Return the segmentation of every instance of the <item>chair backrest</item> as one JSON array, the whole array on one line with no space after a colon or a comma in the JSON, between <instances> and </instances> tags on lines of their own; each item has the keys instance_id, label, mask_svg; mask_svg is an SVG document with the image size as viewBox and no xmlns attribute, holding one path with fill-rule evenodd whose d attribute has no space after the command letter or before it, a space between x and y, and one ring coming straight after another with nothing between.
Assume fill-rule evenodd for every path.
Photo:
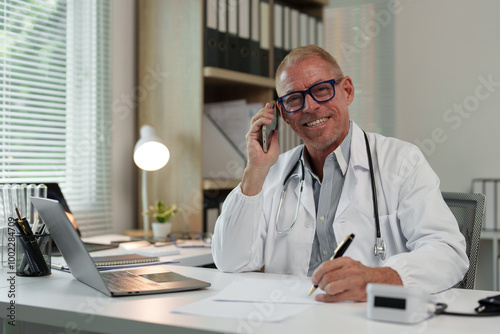
<instances>
[{"instance_id":1,"label":"chair backrest","mask_svg":"<svg viewBox=\"0 0 500 334\"><path fill-rule=\"evenodd\" d=\"M456 218L461 232L464 236L466 241L466 250L469 261L469 268L461 282L457 283L454 287L459 288L474 289L476 269L481 231L484 215L484 210L485 196L482 194L466 193L444 192L442 194L445 201Z\"/></svg>"}]
</instances>

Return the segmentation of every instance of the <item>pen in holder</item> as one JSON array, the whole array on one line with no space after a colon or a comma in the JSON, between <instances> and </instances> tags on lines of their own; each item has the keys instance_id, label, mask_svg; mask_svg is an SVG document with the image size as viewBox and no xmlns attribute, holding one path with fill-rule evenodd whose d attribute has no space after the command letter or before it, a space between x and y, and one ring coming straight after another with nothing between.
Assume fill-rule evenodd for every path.
<instances>
[{"instance_id":1,"label":"pen in holder","mask_svg":"<svg viewBox=\"0 0 500 334\"><path fill-rule=\"evenodd\" d=\"M29 235L15 234L16 246L16 275L21 276L43 276L51 274L51 249L52 243L50 234L37 234Z\"/></svg>"},{"instance_id":2,"label":"pen in holder","mask_svg":"<svg viewBox=\"0 0 500 334\"><path fill-rule=\"evenodd\" d=\"M50 234L34 234L31 229L25 217L21 218L20 213L16 205L16 209L19 219L10 217L9 220L10 224L15 226L18 233L15 236L16 270L16 275L21 276L43 276L51 274L51 238Z\"/></svg>"}]
</instances>

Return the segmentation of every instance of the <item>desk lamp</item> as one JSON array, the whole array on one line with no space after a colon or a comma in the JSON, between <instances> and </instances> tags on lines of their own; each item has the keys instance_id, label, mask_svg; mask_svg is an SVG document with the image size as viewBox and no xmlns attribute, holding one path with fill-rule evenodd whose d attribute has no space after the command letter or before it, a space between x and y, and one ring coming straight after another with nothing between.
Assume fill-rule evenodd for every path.
<instances>
[{"instance_id":1,"label":"desk lamp","mask_svg":"<svg viewBox=\"0 0 500 334\"><path fill-rule=\"evenodd\" d=\"M142 211L146 211L148 207L147 194L146 172L158 170L164 167L169 160L170 156L169 150L160 138L156 136L154 128L148 124L141 127L140 134L140 138L136 144L134 150L134 162L142 171ZM145 236L147 236L149 229L149 220L147 215L143 215L143 228Z\"/></svg>"}]
</instances>

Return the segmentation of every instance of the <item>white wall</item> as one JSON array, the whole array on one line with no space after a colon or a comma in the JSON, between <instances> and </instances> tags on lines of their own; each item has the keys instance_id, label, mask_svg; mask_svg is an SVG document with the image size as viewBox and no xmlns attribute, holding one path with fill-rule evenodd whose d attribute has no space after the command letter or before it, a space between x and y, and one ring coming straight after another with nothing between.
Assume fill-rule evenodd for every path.
<instances>
[{"instance_id":1,"label":"white wall","mask_svg":"<svg viewBox=\"0 0 500 334\"><path fill-rule=\"evenodd\" d=\"M441 179L441 190L471 192L471 180L476 177L500 177L500 137L498 127L500 123L500 23L498 16L500 9L500 1L492 0L401 0L401 11L395 15L395 34L396 112L397 116L396 137L415 143L423 150L428 160Z\"/></svg>"},{"instance_id":2,"label":"white wall","mask_svg":"<svg viewBox=\"0 0 500 334\"><path fill-rule=\"evenodd\" d=\"M112 30L112 67L113 79L112 88L113 92L112 105L113 116L112 139L112 173L113 224L115 233L121 233L136 226L138 214L137 207L137 169L133 162L133 150L137 137L137 121L136 108L137 102L134 97L136 82L136 19L135 0L114 0L112 6L112 15L113 19Z\"/></svg>"}]
</instances>

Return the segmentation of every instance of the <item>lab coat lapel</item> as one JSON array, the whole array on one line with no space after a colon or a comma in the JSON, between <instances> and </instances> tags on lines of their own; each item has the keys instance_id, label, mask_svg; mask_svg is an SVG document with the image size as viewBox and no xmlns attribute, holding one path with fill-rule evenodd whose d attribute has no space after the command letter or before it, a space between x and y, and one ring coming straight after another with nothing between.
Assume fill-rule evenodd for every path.
<instances>
[{"instance_id":1,"label":"lab coat lapel","mask_svg":"<svg viewBox=\"0 0 500 334\"><path fill-rule=\"evenodd\" d=\"M355 197L357 192L360 174L359 173L360 170L368 170L368 164L366 148L364 138L364 134L357 124L353 122L353 132L351 144L351 150L350 159L338 207L335 216L335 220L342 215L345 210L349 207Z\"/></svg>"},{"instance_id":2,"label":"lab coat lapel","mask_svg":"<svg viewBox=\"0 0 500 334\"><path fill-rule=\"evenodd\" d=\"M315 207L313 191L312 186L312 181L310 173L305 170L305 178L302 195L301 200L301 210L305 209L310 218L314 221L315 213ZM297 201L300 193L300 184L298 181L294 191ZM298 174L301 175L300 166L297 171ZM300 211L299 216L300 218Z\"/></svg>"},{"instance_id":3,"label":"lab coat lapel","mask_svg":"<svg viewBox=\"0 0 500 334\"><path fill-rule=\"evenodd\" d=\"M315 220L315 215L316 217L315 210L316 212L315 205L312 184L312 176L306 170L306 173L303 192L301 201L304 203L305 208L308 214L313 221ZM298 188L297 191L299 190Z\"/></svg>"}]
</instances>

